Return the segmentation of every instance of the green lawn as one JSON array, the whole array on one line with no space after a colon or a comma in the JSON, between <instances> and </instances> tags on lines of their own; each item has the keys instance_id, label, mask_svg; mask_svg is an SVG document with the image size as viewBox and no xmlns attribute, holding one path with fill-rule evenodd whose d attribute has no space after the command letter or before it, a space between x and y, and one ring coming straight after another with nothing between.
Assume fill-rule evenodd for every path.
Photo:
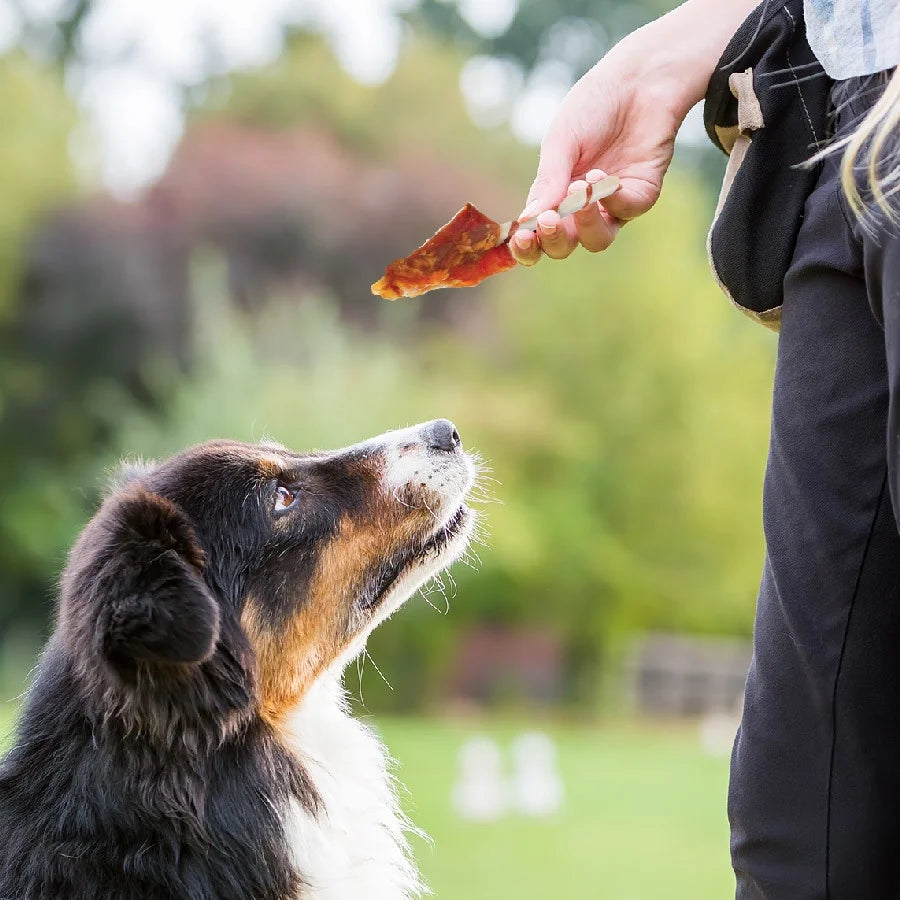
<instances>
[{"instance_id":1,"label":"green lawn","mask_svg":"<svg viewBox=\"0 0 900 900\"><path fill-rule=\"evenodd\" d=\"M506 745L524 723L467 723L429 719L392 719L380 721L380 728L399 765L398 775L410 791L405 803L416 823L431 835L434 844L414 841L422 869L437 897L452 900L682 900L716 900L733 896L724 810L728 760L708 757L701 750L694 730L619 724L594 729L556 724L544 726L557 740L567 799L563 812L551 822L509 818L488 825L461 822L451 809L450 796L460 744L472 734L488 733ZM0 735L6 735L14 708L0 706Z\"/></svg>"},{"instance_id":2,"label":"green lawn","mask_svg":"<svg viewBox=\"0 0 900 900\"><path fill-rule=\"evenodd\" d=\"M568 797L564 810L553 822L511 818L492 824L471 824L456 818L449 801L460 743L475 731L491 734L507 745L517 729L506 725L476 727L450 722L410 719L381 722L382 732L400 765L398 775L410 790L409 807L415 822L432 836L434 846L415 842L420 864L437 897L453 900L566 900L585 897L614 900L712 900L733 896L725 807L728 759L704 756L693 729L676 731L625 725L597 729L557 726L547 729L556 738Z\"/></svg>"}]
</instances>

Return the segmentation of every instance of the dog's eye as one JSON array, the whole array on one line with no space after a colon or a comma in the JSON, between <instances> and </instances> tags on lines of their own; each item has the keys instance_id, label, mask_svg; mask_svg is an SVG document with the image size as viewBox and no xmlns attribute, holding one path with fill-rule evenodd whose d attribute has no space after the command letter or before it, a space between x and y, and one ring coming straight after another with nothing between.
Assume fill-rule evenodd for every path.
<instances>
[{"instance_id":1,"label":"dog's eye","mask_svg":"<svg viewBox=\"0 0 900 900\"><path fill-rule=\"evenodd\" d=\"M288 509L295 503L297 496L295 492L288 488L283 486L278 486L274 496L274 508L277 513Z\"/></svg>"}]
</instances>

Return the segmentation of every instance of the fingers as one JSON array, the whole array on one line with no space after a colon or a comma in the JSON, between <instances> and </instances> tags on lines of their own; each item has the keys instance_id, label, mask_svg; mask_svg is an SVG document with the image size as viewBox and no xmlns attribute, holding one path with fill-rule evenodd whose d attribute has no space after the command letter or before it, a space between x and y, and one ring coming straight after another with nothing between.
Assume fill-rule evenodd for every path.
<instances>
[{"instance_id":1,"label":"fingers","mask_svg":"<svg viewBox=\"0 0 900 900\"><path fill-rule=\"evenodd\" d=\"M544 253L552 259L563 259L570 255L578 244L578 239L572 219L562 220L554 210L542 212L538 219L538 233L520 229L513 235L509 245L513 256L521 265L530 266L536 264Z\"/></svg>"},{"instance_id":2,"label":"fingers","mask_svg":"<svg viewBox=\"0 0 900 900\"><path fill-rule=\"evenodd\" d=\"M573 215L578 242L587 250L591 252L597 252L607 249L615 238L622 224L609 215L602 203L592 203L585 209ZM587 183L595 183L605 178L607 174L600 170L596 169L590 171L585 178ZM576 182L569 190L582 186L585 182Z\"/></svg>"},{"instance_id":3,"label":"fingers","mask_svg":"<svg viewBox=\"0 0 900 900\"><path fill-rule=\"evenodd\" d=\"M597 203L593 203L587 210L575 214L574 219L578 242L589 252L599 252L607 249L613 242L621 226L605 214Z\"/></svg>"},{"instance_id":4,"label":"fingers","mask_svg":"<svg viewBox=\"0 0 900 900\"><path fill-rule=\"evenodd\" d=\"M519 230L513 236L509 243L510 250L515 260L520 264L526 266L532 266L540 260L541 254L541 247L536 235L532 232L524 230Z\"/></svg>"},{"instance_id":5,"label":"fingers","mask_svg":"<svg viewBox=\"0 0 900 900\"><path fill-rule=\"evenodd\" d=\"M578 244L578 239L572 219L563 220L555 210L548 210L538 215L538 235L541 247L546 255L553 259L563 259L569 256Z\"/></svg>"},{"instance_id":6,"label":"fingers","mask_svg":"<svg viewBox=\"0 0 900 900\"><path fill-rule=\"evenodd\" d=\"M607 218L613 221L618 221L619 225L638 217L648 211L657 200L660 192L658 187L648 181L643 181L632 178L624 178L620 188L608 197L599 201L601 207L608 214ZM590 182L596 182L606 177L606 173L598 169L593 169L586 174L586 180Z\"/></svg>"},{"instance_id":7,"label":"fingers","mask_svg":"<svg viewBox=\"0 0 900 900\"><path fill-rule=\"evenodd\" d=\"M592 203L585 209L565 219L561 219L558 213L551 209L540 213L537 218L537 234L520 228L515 234L509 244L513 256L521 265L531 266L538 262L543 253L553 259L566 259L579 244L592 253L607 249L615 238L621 226L620 222L612 218L606 210L597 203ZM599 170L592 170L587 177L587 182L596 182L607 176ZM568 188L569 193L585 188L586 181L575 181Z\"/></svg>"},{"instance_id":8,"label":"fingers","mask_svg":"<svg viewBox=\"0 0 900 900\"><path fill-rule=\"evenodd\" d=\"M576 139L566 128L551 126L542 143L536 176L529 191L525 207L519 219L529 218L542 211L555 207L565 195L572 176L572 170L578 150Z\"/></svg>"}]
</instances>

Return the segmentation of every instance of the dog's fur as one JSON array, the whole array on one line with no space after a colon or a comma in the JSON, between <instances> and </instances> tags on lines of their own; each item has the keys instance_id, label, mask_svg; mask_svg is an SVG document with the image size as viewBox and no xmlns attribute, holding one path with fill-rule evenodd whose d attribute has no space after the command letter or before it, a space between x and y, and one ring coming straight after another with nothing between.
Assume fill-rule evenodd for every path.
<instances>
[{"instance_id":1,"label":"dog's fur","mask_svg":"<svg viewBox=\"0 0 900 900\"><path fill-rule=\"evenodd\" d=\"M449 422L438 420L329 454L298 455L278 446L219 442L198 446L157 465L138 468L116 487L75 544L62 580L58 620L25 703L13 748L0 765L0 900L298 900L406 900L424 892L403 835L407 824L394 797L385 749L370 729L348 716L341 680L342 669L363 649L368 634L419 587L463 551L474 519L464 502L474 470Z\"/></svg>"}]
</instances>

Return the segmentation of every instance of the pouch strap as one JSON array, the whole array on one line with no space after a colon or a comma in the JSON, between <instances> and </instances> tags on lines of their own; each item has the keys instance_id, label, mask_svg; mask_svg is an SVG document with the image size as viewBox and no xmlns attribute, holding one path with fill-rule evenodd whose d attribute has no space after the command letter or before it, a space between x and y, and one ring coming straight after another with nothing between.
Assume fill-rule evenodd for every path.
<instances>
[{"instance_id":1,"label":"pouch strap","mask_svg":"<svg viewBox=\"0 0 900 900\"><path fill-rule=\"evenodd\" d=\"M749 68L744 71L732 73L728 80L729 89L737 101L737 124L730 127L715 126L716 133L722 146L728 153L729 157L707 242L707 252L712 273L723 292L738 309L749 317L771 329L777 331L780 324L780 307L762 312L747 309L736 302L717 272L711 249L712 231L738 172L748 152L754 132L765 127L761 107L753 86L753 69Z\"/></svg>"}]
</instances>

